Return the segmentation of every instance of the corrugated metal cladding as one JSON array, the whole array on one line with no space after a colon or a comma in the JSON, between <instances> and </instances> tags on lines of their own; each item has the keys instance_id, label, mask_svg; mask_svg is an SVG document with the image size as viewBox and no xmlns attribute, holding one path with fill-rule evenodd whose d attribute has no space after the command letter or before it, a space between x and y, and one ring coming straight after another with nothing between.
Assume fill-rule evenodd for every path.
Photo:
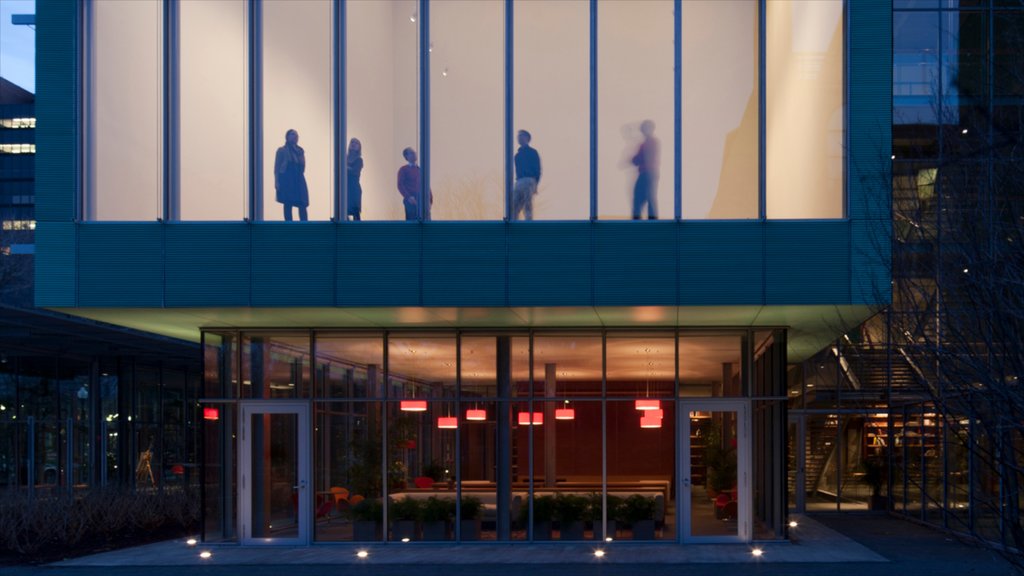
<instances>
[{"instance_id":1,"label":"corrugated metal cladding","mask_svg":"<svg viewBox=\"0 0 1024 576\"><path fill-rule=\"evenodd\" d=\"M492 223L305 223L86 224L78 226L78 306L87 306L519 306L569 306L797 304L851 304L851 282L864 280L852 276L851 222L729 222L679 223L670 221L520 224ZM875 264L878 258L866 253L857 255L857 264L880 281L887 278Z\"/></svg>"},{"instance_id":2,"label":"corrugated metal cladding","mask_svg":"<svg viewBox=\"0 0 1024 576\"><path fill-rule=\"evenodd\" d=\"M79 2L45 2L38 11L38 139L36 304L53 307L132 306L558 306L804 304L867 304L888 301L888 256L883 247L890 227L890 193L887 174L891 143L891 0L849 1L848 166L849 221L707 222L504 222L218 223L76 223L79 192L78 37Z\"/></svg>"}]
</instances>

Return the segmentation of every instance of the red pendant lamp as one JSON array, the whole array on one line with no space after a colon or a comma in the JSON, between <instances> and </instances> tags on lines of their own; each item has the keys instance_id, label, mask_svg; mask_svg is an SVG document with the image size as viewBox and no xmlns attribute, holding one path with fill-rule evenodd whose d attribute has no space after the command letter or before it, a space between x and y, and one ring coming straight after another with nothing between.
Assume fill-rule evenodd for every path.
<instances>
[{"instance_id":1,"label":"red pendant lamp","mask_svg":"<svg viewBox=\"0 0 1024 576\"><path fill-rule=\"evenodd\" d=\"M427 410L427 402L424 400L402 400L400 403L400 410L408 412L423 412Z\"/></svg>"}]
</instances>

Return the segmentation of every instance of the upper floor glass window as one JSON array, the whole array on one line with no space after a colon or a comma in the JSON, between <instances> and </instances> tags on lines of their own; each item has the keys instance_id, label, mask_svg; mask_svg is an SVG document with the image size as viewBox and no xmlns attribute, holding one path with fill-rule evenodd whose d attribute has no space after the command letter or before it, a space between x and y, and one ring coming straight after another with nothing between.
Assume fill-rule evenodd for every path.
<instances>
[{"instance_id":1,"label":"upper floor glass window","mask_svg":"<svg viewBox=\"0 0 1024 576\"><path fill-rule=\"evenodd\" d=\"M845 215L844 1L840 0L664 0L460 1L188 0L132 2L91 0L88 34L85 218L95 220L331 220L486 220L809 219L840 218Z\"/></svg>"}]
</instances>

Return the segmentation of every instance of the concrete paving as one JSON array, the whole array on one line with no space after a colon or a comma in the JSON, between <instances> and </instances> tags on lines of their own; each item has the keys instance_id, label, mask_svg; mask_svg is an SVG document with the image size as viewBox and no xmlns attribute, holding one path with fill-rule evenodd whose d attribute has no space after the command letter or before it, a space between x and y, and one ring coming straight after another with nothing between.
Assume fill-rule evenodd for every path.
<instances>
[{"instance_id":1,"label":"concrete paving","mask_svg":"<svg viewBox=\"0 0 1024 576\"><path fill-rule=\"evenodd\" d=\"M733 574L781 575L936 576L945 574L1016 575L1015 567L995 552L961 543L933 530L881 515L843 515L799 518L792 542L772 542L755 545L764 551L760 557L753 556L751 544L709 544L693 545L610 543L566 544L488 544L449 546L405 544L362 546L351 544L298 547L243 548L229 545L188 547L183 541L171 541L79 558L36 568L11 568L2 571L5 576L36 574L51 576L117 576L135 574L180 575L184 569L193 574L261 576L265 575L310 576L319 574L449 576L484 574L491 576L553 576L592 575L611 576L640 574L647 576ZM213 553L209 560L199 558L201 549ZM607 553L601 559L593 554L598 547ZM359 549L369 552L366 558L357 557Z\"/></svg>"}]
</instances>

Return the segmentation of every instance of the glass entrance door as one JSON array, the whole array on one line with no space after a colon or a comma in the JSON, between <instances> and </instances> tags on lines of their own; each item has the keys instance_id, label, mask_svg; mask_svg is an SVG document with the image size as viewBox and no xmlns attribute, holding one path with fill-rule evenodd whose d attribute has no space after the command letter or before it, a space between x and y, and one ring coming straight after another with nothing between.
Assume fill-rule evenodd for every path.
<instances>
[{"instance_id":1,"label":"glass entrance door","mask_svg":"<svg viewBox=\"0 0 1024 576\"><path fill-rule=\"evenodd\" d=\"M678 500L680 510L679 529L684 541L698 542L733 541L750 541L750 492L749 469L750 453L748 404L741 401L684 401L679 406L682 455L680 462L681 489Z\"/></svg>"},{"instance_id":2,"label":"glass entrance door","mask_svg":"<svg viewBox=\"0 0 1024 576\"><path fill-rule=\"evenodd\" d=\"M239 479L241 538L243 544L277 544L300 545L308 543L311 503L309 485L309 409L307 403L254 401L242 403L239 434L240 446Z\"/></svg>"}]
</instances>

